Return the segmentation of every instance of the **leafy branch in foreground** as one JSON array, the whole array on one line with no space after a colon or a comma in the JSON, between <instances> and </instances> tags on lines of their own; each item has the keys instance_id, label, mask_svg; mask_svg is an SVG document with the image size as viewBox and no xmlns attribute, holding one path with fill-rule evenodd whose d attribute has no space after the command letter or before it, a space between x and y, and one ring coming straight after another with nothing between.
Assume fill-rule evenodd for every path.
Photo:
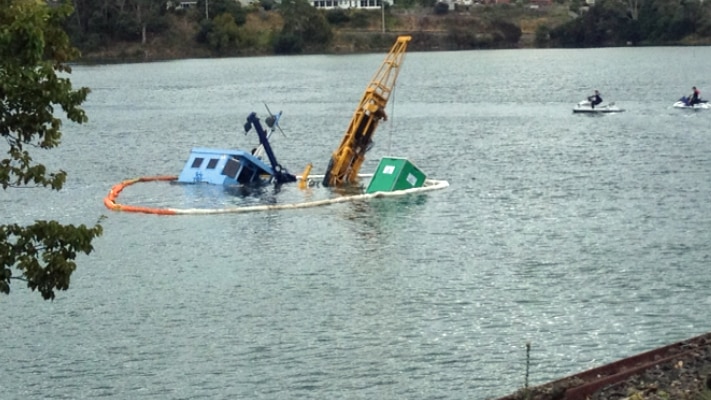
<instances>
[{"instance_id":1,"label":"leafy branch in foreground","mask_svg":"<svg viewBox=\"0 0 711 400\"><path fill-rule=\"evenodd\" d=\"M80 56L78 51L72 47L62 24L73 11L68 3L57 4L34 0L0 0L0 105L0 134L9 147L6 158L0 159L0 185L3 190L34 186L48 187L53 190L60 190L66 179L65 171L49 172L44 165L34 162L26 148L51 149L60 145L62 120L55 115L60 108L67 120L80 124L88 120L81 106L89 93L89 88L72 89L71 81L66 76L71 73L71 67L66 63ZM93 251L92 240L102 234L101 219L93 227L60 224L56 221L36 221L33 225L21 226L17 224L0 225L0 292L9 294L11 281L16 280L25 281L30 289L39 291L44 299L54 299L56 290L67 290L71 275L76 268L75 259L79 253L89 254Z\"/></svg>"},{"instance_id":2,"label":"leafy branch in foreground","mask_svg":"<svg viewBox=\"0 0 711 400\"><path fill-rule=\"evenodd\" d=\"M54 299L54 290L68 290L71 275L76 268L75 259L80 252L88 254L93 251L92 240L102 233L102 227L98 224L91 228L84 226L62 225L55 221L36 221L34 225L22 226L16 224L6 225L0 225L0 259L2 263L0 273L0 293L9 293L11 279L25 281L30 289L39 291L44 299ZM22 273L22 277L13 277L11 266Z\"/></svg>"}]
</instances>

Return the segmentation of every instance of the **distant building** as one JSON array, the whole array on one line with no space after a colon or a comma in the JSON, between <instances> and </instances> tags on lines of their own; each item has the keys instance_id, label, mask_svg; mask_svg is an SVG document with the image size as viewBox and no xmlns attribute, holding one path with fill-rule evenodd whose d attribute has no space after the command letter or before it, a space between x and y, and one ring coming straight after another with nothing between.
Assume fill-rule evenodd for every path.
<instances>
[{"instance_id":1,"label":"distant building","mask_svg":"<svg viewBox=\"0 0 711 400\"><path fill-rule=\"evenodd\" d=\"M382 6L381 1L392 6L392 1L384 0L311 0L311 4L316 8L321 9L380 9Z\"/></svg>"},{"instance_id":2,"label":"distant building","mask_svg":"<svg viewBox=\"0 0 711 400\"><path fill-rule=\"evenodd\" d=\"M382 5L381 2L390 5L394 4L392 0L309 0L310 4L317 9L381 9ZM197 7L197 1L190 1L170 0L166 2L166 8L169 9L180 10L193 8ZM243 6L247 6L253 3L258 3L260 0L234 0ZM276 3L281 3L281 0L276 0Z\"/></svg>"},{"instance_id":3,"label":"distant building","mask_svg":"<svg viewBox=\"0 0 711 400\"><path fill-rule=\"evenodd\" d=\"M197 6L197 1L173 1L171 0L166 2L166 7L167 9L171 9L180 10L193 8Z\"/></svg>"}]
</instances>

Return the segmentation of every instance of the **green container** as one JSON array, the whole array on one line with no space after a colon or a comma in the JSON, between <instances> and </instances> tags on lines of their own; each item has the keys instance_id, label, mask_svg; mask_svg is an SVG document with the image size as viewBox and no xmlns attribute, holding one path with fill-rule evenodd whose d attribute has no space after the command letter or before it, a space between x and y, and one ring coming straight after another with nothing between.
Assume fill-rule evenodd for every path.
<instances>
[{"instance_id":1,"label":"green container","mask_svg":"<svg viewBox=\"0 0 711 400\"><path fill-rule=\"evenodd\" d=\"M422 187L426 179L426 175L410 161L404 158L389 157L385 157L381 159L377 169L368 186L366 193L383 192L388 192L413 188Z\"/></svg>"}]
</instances>

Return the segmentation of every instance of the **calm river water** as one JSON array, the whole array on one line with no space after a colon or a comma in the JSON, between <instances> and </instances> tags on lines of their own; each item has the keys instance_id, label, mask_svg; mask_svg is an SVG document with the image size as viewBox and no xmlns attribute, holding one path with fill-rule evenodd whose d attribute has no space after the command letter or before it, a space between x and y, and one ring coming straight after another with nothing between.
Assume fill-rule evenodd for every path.
<instances>
[{"instance_id":1,"label":"calm river water","mask_svg":"<svg viewBox=\"0 0 711 400\"><path fill-rule=\"evenodd\" d=\"M2 224L54 218L66 223L92 224L103 214L105 232L92 255L81 259L69 290L48 303L16 281L11 295L2 297L0 391L2 399L492 399L522 388L525 377L525 343L531 342L530 384L541 383L711 330L711 282L711 112L686 112L670 106L695 85L711 96L711 47L482 51L407 54L388 110L390 121L381 125L361 172L373 172L381 156L408 157L432 178L448 180L450 188L421 195L287 211L228 215L164 217L108 211L101 201L113 184L137 176L178 174L192 146L247 147L257 142L254 134L244 135L242 127L248 112L284 111L281 125L286 135L273 138L279 161L296 174L312 161L315 175L324 173L331 152L338 146L360 97L386 54L247 58L74 67L73 84L93 89L85 106L91 122L81 126L66 124L62 147L35 158L70 174L64 190L56 194L43 190L9 190L1 194ZM120 199L146 204L199 207L248 201L229 193L156 183L127 189ZM596 89L627 112L599 117L573 114L572 106ZM282 203L285 198L319 196L320 187L305 193L291 186L280 193L267 190L249 201Z\"/></svg>"}]
</instances>

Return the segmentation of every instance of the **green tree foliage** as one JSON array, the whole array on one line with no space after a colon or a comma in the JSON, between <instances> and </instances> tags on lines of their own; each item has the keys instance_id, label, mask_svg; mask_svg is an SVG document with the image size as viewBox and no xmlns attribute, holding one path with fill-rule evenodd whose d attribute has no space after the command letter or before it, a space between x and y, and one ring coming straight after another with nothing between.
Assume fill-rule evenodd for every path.
<instances>
[{"instance_id":1,"label":"green tree foliage","mask_svg":"<svg viewBox=\"0 0 711 400\"><path fill-rule=\"evenodd\" d=\"M536 27L534 43L539 48L544 48L548 46L550 41L550 28L546 25L540 25Z\"/></svg>"},{"instance_id":2,"label":"green tree foliage","mask_svg":"<svg viewBox=\"0 0 711 400\"><path fill-rule=\"evenodd\" d=\"M551 44L566 47L597 47L611 45L623 45L634 39L631 35L634 24L632 20L628 15L624 4L616 0L600 0L580 17L550 31Z\"/></svg>"},{"instance_id":3,"label":"green tree foliage","mask_svg":"<svg viewBox=\"0 0 711 400\"><path fill-rule=\"evenodd\" d=\"M394 2L393 7L397 9L411 9L417 4L417 0L398 0Z\"/></svg>"},{"instance_id":4,"label":"green tree foliage","mask_svg":"<svg viewBox=\"0 0 711 400\"><path fill-rule=\"evenodd\" d=\"M496 43L506 45L516 45L519 41L521 37L522 32L519 26L510 22L504 20L499 19L492 21L491 26Z\"/></svg>"},{"instance_id":5,"label":"green tree foliage","mask_svg":"<svg viewBox=\"0 0 711 400\"><path fill-rule=\"evenodd\" d=\"M449 7L448 3L444 2L438 2L434 5L433 10L435 15L444 15L448 13L449 11Z\"/></svg>"},{"instance_id":6,"label":"green tree foliage","mask_svg":"<svg viewBox=\"0 0 711 400\"><path fill-rule=\"evenodd\" d=\"M66 22L66 28L74 42L84 48L93 49L107 45L117 40L145 42L147 34L164 32L169 26L166 20L166 0L74 0L74 13Z\"/></svg>"},{"instance_id":7,"label":"green tree foliage","mask_svg":"<svg viewBox=\"0 0 711 400\"><path fill-rule=\"evenodd\" d=\"M155 33L163 32L169 28L165 15L166 8L164 0L134 0L132 13L124 14L124 19L128 26L132 24L138 25L141 42L145 45L147 38L148 31Z\"/></svg>"},{"instance_id":8,"label":"green tree foliage","mask_svg":"<svg viewBox=\"0 0 711 400\"><path fill-rule=\"evenodd\" d=\"M351 16L351 26L356 29L363 29L368 27L370 23L370 17L368 11L363 9L360 9L352 11Z\"/></svg>"},{"instance_id":9,"label":"green tree foliage","mask_svg":"<svg viewBox=\"0 0 711 400\"><path fill-rule=\"evenodd\" d=\"M176 40L186 55L192 50L208 48L215 55L260 54L268 53L289 54L329 50L334 37L355 36L350 30L380 30L382 10L348 9L318 10L307 0L261 0L248 7L242 7L237 0L199 0L195 7L179 11L167 7L169 1L175 6L179 0L74 0L76 10L67 23L73 42L87 53L106 49L121 49L125 44L117 41L137 42L161 35L160 39L195 38L197 43ZM536 44L551 47L591 47L636 44L665 44L709 42L703 38L711 37L711 1L701 0L596 0L593 7L583 0L554 0L556 6L547 9L559 9L558 4L566 4L577 16L573 21L557 14L547 21L549 32L540 32ZM521 35L516 27L524 14L533 12L527 6L530 0L517 0L507 4L489 4L451 12L440 0L399 0L391 7L408 12L390 13L390 3L385 2L385 23L388 31L399 31L416 19L423 31L444 29L452 40L439 42L442 38L433 36L424 42L440 48L464 49L500 47L511 47ZM475 29L464 25L438 27L431 23L461 13L467 14L481 20L485 26ZM253 21L271 22L245 27L249 12L260 14ZM224 14L232 15L238 30L227 19L215 20ZM363 37L355 41L367 42L372 32L361 32ZM496 25L496 19L511 22L514 26ZM535 11L548 20L548 12L542 9ZM171 40L158 40L151 43L157 47ZM281 17L273 18L276 11Z\"/></svg>"},{"instance_id":10,"label":"green tree foliage","mask_svg":"<svg viewBox=\"0 0 711 400\"><path fill-rule=\"evenodd\" d=\"M223 13L213 20L212 29L207 34L207 41L210 47L222 53L232 48L237 48L239 44L239 39L240 35L239 28L235 22L233 16L227 13Z\"/></svg>"},{"instance_id":11,"label":"green tree foliage","mask_svg":"<svg viewBox=\"0 0 711 400\"><path fill-rule=\"evenodd\" d=\"M231 15L234 20L234 23L240 26L245 24L246 20L246 11L241 6L240 2L233 0L199 0L197 4L197 9L204 19L207 11L209 19L213 20L225 13ZM207 7L205 6L207 1Z\"/></svg>"},{"instance_id":12,"label":"green tree foliage","mask_svg":"<svg viewBox=\"0 0 711 400\"><path fill-rule=\"evenodd\" d=\"M559 46L568 47L593 47L642 43L673 43L691 36L708 37L711 32L711 3L697 0L650 0L621 2L613 0L603 0L598 2L580 17L550 31L551 44Z\"/></svg>"},{"instance_id":13,"label":"green tree foliage","mask_svg":"<svg viewBox=\"0 0 711 400\"><path fill-rule=\"evenodd\" d=\"M452 23L448 25L446 40L451 49L455 50L478 49L506 47L515 47L523 34L519 26L510 22L503 20L496 16L492 16L479 21L476 23L471 22L467 23Z\"/></svg>"},{"instance_id":14,"label":"green tree foliage","mask_svg":"<svg viewBox=\"0 0 711 400\"><path fill-rule=\"evenodd\" d=\"M326 11L326 18L330 25L344 25L350 22L351 18L345 10L338 8Z\"/></svg>"},{"instance_id":15,"label":"green tree foliage","mask_svg":"<svg viewBox=\"0 0 711 400\"><path fill-rule=\"evenodd\" d=\"M34 0L0 0L0 90L0 134L9 147L6 156L0 162L0 184L3 190L24 187L42 187L60 190L66 179L65 171L49 172L44 165L33 162L27 148L52 149L60 144L62 120L54 116L59 108L71 122L84 123L88 119L80 106L90 92L88 88L73 89L70 80L64 76L72 72L67 63L78 56L78 51L71 46L62 25L72 8L64 4L49 8L45 2ZM76 269L75 259L79 253L89 254L93 251L92 240L102 234L102 227L97 223L94 227L62 225L55 221L35 221L33 225L6 224L0 226L0 292L9 294L11 282L18 280L25 281L28 287L39 292L44 299L54 299L56 290L66 290L69 286L71 273ZM6 219L12 216L2 215Z\"/></svg>"},{"instance_id":16,"label":"green tree foliage","mask_svg":"<svg viewBox=\"0 0 711 400\"><path fill-rule=\"evenodd\" d=\"M281 32L279 35L275 36L274 41L273 49L276 54L297 54L303 52L303 40L298 36L294 34Z\"/></svg>"},{"instance_id":17,"label":"green tree foliage","mask_svg":"<svg viewBox=\"0 0 711 400\"><path fill-rule=\"evenodd\" d=\"M274 0L260 0L259 3L262 8L266 11L270 11L271 10L275 7L276 3L276 1Z\"/></svg>"},{"instance_id":18,"label":"green tree foliage","mask_svg":"<svg viewBox=\"0 0 711 400\"><path fill-rule=\"evenodd\" d=\"M711 21L711 4L705 1L689 0L676 1L666 0L645 0L639 8L639 22L641 34L650 41L661 42L675 41L690 35L697 35L708 36L709 31L704 29Z\"/></svg>"},{"instance_id":19,"label":"green tree foliage","mask_svg":"<svg viewBox=\"0 0 711 400\"><path fill-rule=\"evenodd\" d=\"M241 4L233 0L207 0L208 7L207 11L209 19L203 19L200 24L200 29L197 35L196 39L198 43L204 43L220 54L233 54L239 50L241 33L239 27L246 23L246 11L242 9ZM198 8L200 15L204 18L205 14L205 1L198 2Z\"/></svg>"},{"instance_id":20,"label":"green tree foliage","mask_svg":"<svg viewBox=\"0 0 711 400\"><path fill-rule=\"evenodd\" d=\"M478 27L474 26L452 24L448 26L447 35L447 40L451 45L453 50L464 50L481 48L483 43L481 36L478 32Z\"/></svg>"},{"instance_id":21,"label":"green tree foliage","mask_svg":"<svg viewBox=\"0 0 711 400\"><path fill-rule=\"evenodd\" d=\"M283 18L284 24L280 33L275 39L275 52L283 54L288 53L296 53L306 50L322 50L330 43L333 37L333 32L323 12L315 8L305 0L283 0L279 8Z\"/></svg>"}]
</instances>

